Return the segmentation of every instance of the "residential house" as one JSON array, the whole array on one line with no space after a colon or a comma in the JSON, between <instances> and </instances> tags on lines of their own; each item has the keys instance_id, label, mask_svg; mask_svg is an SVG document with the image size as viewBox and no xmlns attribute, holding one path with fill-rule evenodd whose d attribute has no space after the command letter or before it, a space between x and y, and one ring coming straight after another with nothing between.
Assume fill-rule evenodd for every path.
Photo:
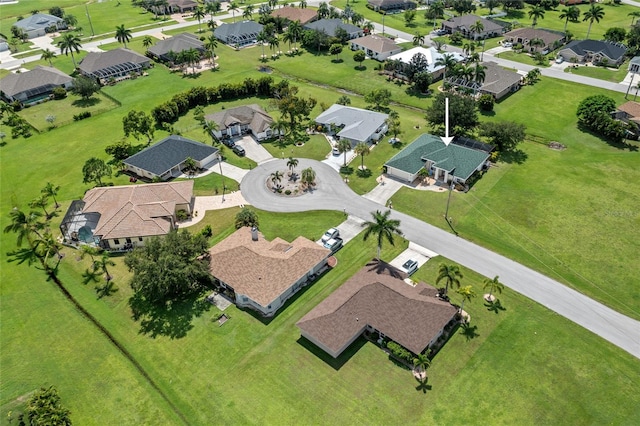
<instances>
[{"instance_id":1,"label":"residential house","mask_svg":"<svg viewBox=\"0 0 640 426\"><path fill-rule=\"evenodd\" d=\"M142 246L150 237L163 236L177 228L177 211L183 211L187 214L191 214L193 206L193 179L180 182L97 187L86 192L83 199L73 201L59 227L67 244L88 244L97 246L107 250L129 250L137 246Z\"/></svg>"},{"instance_id":2,"label":"residential house","mask_svg":"<svg viewBox=\"0 0 640 426\"><path fill-rule=\"evenodd\" d=\"M313 9L288 6L285 6L278 9L274 9L271 13L271 16L284 18L291 22L299 21L302 26L314 21L317 20L317 11Z\"/></svg>"},{"instance_id":3,"label":"residential house","mask_svg":"<svg viewBox=\"0 0 640 426\"><path fill-rule=\"evenodd\" d=\"M309 23L303 27L306 30L312 30L326 33L329 37L335 37L337 29L342 29L346 31L348 35L348 39L354 39L363 36L363 30L356 26L345 23L340 19L323 19Z\"/></svg>"},{"instance_id":4,"label":"residential house","mask_svg":"<svg viewBox=\"0 0 640 426\"><path fill-rule=\"evenodd\" d=\"M419 177L423 168L429 175L442 182L453 182L463 184L476 172L488 167L490 153L493 147L479 142L460 137L456 137L452 143L446 144L442 141L441 137L428 134L423 134L384 164L386 173L390 176L406 182L411 183Z\"/></svg>"},{"instance_id":5,"label":"residential house","mask_svg":"<svg viewBox=\"0 0 640 426\"><path fill-rule=\"evenodd\" d=\"M633 73L640 73L640 56L634 56L630 61L628 67L628 72Z\"/></svg>"},{"instance_id":6,"label":"residential house","mask_svg":"<svg viewBox=\"0 0 640 426\"><path fill-rule=\"evenodd\" d=\"M348 139L354 147L358 142L374 143L380 139L385 134L388 129L386 122L388 115L383 113L352 107L334 104L315 119L316 123L324 126L325 130L330 134L334 134L341 139Z\"/></svg>"},{"instance_id":7,"label":"residential house","mask_svg":"<svg viewBox=\"0 0 640 426\"><path fill-rule=\"evenodd\" d=\"M140 74L150 66L151 59L128 49L120 48L104 52L89 52L77 66L82 75L94 78L102 84L105 84L112 78L116 79L129 76L132 74Z\"/></svg>"},{"instance_id":8,"label":"residential house","mask_svg":"<svg viewBox=\"0 0 640 426\"><path fill-rule=\"evenodd\" d=\"M1 52L9 50L9 45L7 41L4 37L0 36L0 52Z\"/></svg>"},{"instance_id":9,"label":"residential house","mask_svg":"<svg viewBox=\"0 0 640 426\"><path fill-rule=\"evenodd\" d=\"M269 138L274 134L270 127L274 120L261 107L256 104L251 104L227 109L205 116L205 120L214 122L218 126L217 130L212 131L212 135L219 140L225 137L233 137L242 135L248 133L252 134L256 140L260 141Z\"/></svg>"},{"instance_id":10,"label":"residential house","mask_svg":"<svg viewBox=\"0 0 640 426\"><path fill-rule=\"evenodd\" d=\"M624 44L607 41L589 40L577 40L571 41L557 53L566 61L582 63L587 62L591 62L595 64L605 63L612 66L620 66L624 61L627 48Z\"/></svg>"},{"instance_id":11,"label":"residential house","mask_svg":"<svg viewBox=\"0 0 640 426\"><path fill-rule=\"evenodd\" d=\"M254 21L239 21L241 22L229 23L225 23L216 28L214 31L214 36L224 43L235 48L243 47L255 43L258 36L262 31L263 27L262 25Z\"/></svg>"},{"instance_id":12,"label":"residential house","mask_svg":"<svg viewBox=\"0 0 640 426\"><path fill-rule=\"evenodd\" d=\"M514 44L522 44L524 49L530 53L539 52L543 54L546 54L556 49L564 43L565 39L564 33L555 31L525 27L515 29L504 34L505 40ZM540 40L540 44L531 44L531 40Z\"/></svg>"},{"instance_id":13,"label":"residential house","mask_svg":"<svg viewBox=\"0 0 640 426\"><path fill-rule=\"evenodd\" d=\"M376 11L388 13L397 13L401 11L414 9L418 6L415 2L408 0L367 0L367 7Z\"/></svg>"},{"instance_id":14,"label":"residential house","mask_svg":"<svg viewBox=\"0 0 640 426\"><path fill-rule=\"evenodd\" d=\"M167 0L165 5L167 13L183 13L195 10L199 5L197 1L193 0Z\"/></svg>"},{"instance_id":15,"label":"residential house","mask_svg":"<svg viewBox=\"0 0 640 426\"><path fill-rule=\"evenodd\" d=\"M194 160L197 168L204 168L218 158L218 149L208 145L179 136L174 135L170 135L157 143L131 156L123 161L126 170L139 176L151 179L157 179L166 180L170 178L180 176L186 160L190 158Z\"/></svg>"},{"instance_id":16,"label":"residential house","mask_svg":"<svg viewBox=\"0 0 640 426\"><path fill-rule=\"evenodd\" d=\"M516 72L504 68L492 61L482 63L485 68L485 78L477 92L481 94L490 94L498 101L507 95L516 91L521 87L522 81L522 75Z\"/></svg>"},{"instance_id":17,"label":"residential house","mask_svg":"<svg viewBox=\"0 0 640 426\"><path fill-rule=\"evenodd\" d=\"M628 138L638 139L640 135L640 103L633 101L628 101L617 108L614 114L615 118L624 122L633 124L635 126L629 126L634 128L634 130L629 132Z\"/></svg>"},{"instance_id":18,"label":"residential house","mask_svg":"<svg viewBox=\"0 0 640 426\"><path fill-rule=\"evenodd\" d=\"M279 238L269 241L255 228L243 227L210 249L210 272L221 287L233 293L237 306L251 308L268 317L273 316L288 299L305 286L313 282L316 276L326 269L331 251L303 237L298 237L291 243Z\"/></svg>"},{"instance_id":19,"label":"residential house","mask_svg":"<svg viewBox=\"0 0 640 426\"><path fill-rule=\"evenodd\" d=\"M462 33L466 37L475 40L501 36L505 30L503 26L491 20L480 17L476 15L469 14L449 18L448 20L442 22L442 26L441 27L446 33L451 34L458 32ZM477 21L481 22L483 27L482 31L474 31L470 29L475 25Z\"/></svg>"},{"instance_id":20,"label":"residential house","mask_svg":"<svg viewBox=\"0 0 640 426\"><path fill-rule=\"evenodd\" d=\"M32 70L19 73L11 73L0 80L0 94L3 100L10 102L18 101L23 105L27 105L35 103L49 97L55 88L60 87L66 89L70 89L73 85L73 78L55 68L44 66L37 66Z\"/></svg>"},{"instance_id":21,"label":"residential house","mask_svg":"<svg viewBox=\"0 0 640 426\"><path fill-rule=\"evenodd\" d=\"M389 56L401 53L402 52L402 48L389 38L377 35L369 35L351 40L351 50L361 50L365 52L368 57L381 61L385 61Z\"/></svg>"},{"instance_id":22,"label":"residential house","mask_svg":"<svg viewBox=\"0 0 640 426\"><path fill-rule=\"evenodd\" d=\"M24 31L29 39L37 37L43 36L47 33L55 32L61 30L67 29L67 25L64 20L56 16L41 13L37 13L20 20L12 25Z\"/></svg>"},{"instance_id":23,"label":"residential house","mask_svg":"<svg viewBox=\"0 0 640 426\"><path fill-rule=\"evenodd\" d=\"M437 297L437 289L421 282L413 286L405 283L406 274L383 262L373 261L365 266L296 323L302 336L333 357L336 358L366 331L381 339L385 337L394 341L415 354L420 354L435 343L442 334L446 326L454 323L457 309L449 303Z\"/></svg>"},{"instance_id":24,"label":"residential house","mask_svg":"<svg viewBox=\"0 0 640 426\"><path fill-rule=\"evenodd\" d=\"M203 42L199 38L192 34L188 33L182 33L164 40L159 41L153 46L148 49L149 53L159 60L162 61L166 61L175 60L175 57L172 57L171 51L175 56L185 51L192 49L196 49L202 54L205 50Z\"/></svg>"},{"instance_id":25,"label":"residential house","mask_svg":"<svg viewBox=\"0 0 640 426\"><path fill-rule=\"evenodd\" d=\"M412 58L417 54L421 54L425 57L427 65L426 72L429 72L434 80L438 79L443 75L445 66L437 65L436 62L443 57L443 53L438 52L434 47L425 48L427 47L418 46L391 56L387 59L390 61L399 61L405 64L411 63ZM460 62L464 60L464 56L456 52L444 53L450 56L456 61Z\"/></svg>"}]
</instances>

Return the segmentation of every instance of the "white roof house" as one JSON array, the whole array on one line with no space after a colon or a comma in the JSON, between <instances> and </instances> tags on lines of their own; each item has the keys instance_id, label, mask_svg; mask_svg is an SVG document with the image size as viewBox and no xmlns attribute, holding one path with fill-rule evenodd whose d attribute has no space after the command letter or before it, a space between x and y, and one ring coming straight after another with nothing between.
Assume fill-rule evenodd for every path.
<instances>
[{"instance_id":1,"label":"white roof house","mask_svg":"<svg viewBox=\"0 0 640 426\"><path fill-rule=\"evenodd\" d=\"M335 104L319 115L315 120L319 124L324 125L330 132L334 132L341 138L346 138L356 143L361 142L371 142L379 140L387 130L386 120L389 116L383 113Z\"/></svg>"},{"instance_id":2,"label":"white roof house","mask_svg":"<svg viewBox=\"0 0 640 426\"><path fill-rule=\"evenodd\" d=\"M428 65L427 71L436 77L443 72L444 66L438 65L435 64L437 60L445 55L451 55L458 62L463 61L464 56L455 52L449 52L444 54L439 52L433 47L428 48L422 47L416 47L391 56L387 59L390 61L398 60L406 64L409 64L411 60L416 54L420 54L424 55L427 61Z\"/></svg>"}]
</instances>

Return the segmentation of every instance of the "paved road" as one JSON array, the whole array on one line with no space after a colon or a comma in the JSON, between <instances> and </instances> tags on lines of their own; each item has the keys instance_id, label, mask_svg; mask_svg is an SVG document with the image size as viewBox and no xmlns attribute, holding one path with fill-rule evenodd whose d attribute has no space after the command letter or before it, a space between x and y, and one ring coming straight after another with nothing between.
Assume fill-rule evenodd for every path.
<instances>
[{"instance_id":1,"label":"paved road","mask_svg":"<svg viewBox=\"0 0 640 426\"><path fill-rule=\"evenodd\" d=\"M400 212L392 211L392 217L401 221L401 229L407 239L488 277L499 275L501 281L507 286L593 332L640 359L640 322L625 316L577 292L554 280L509 259ZM261 165L247 174L241 182L242 194L249 204L261 209L279 212L293 212L313 210L345 210L351 215L369 221L371 212L384 209L383 205L355 194L330 166L314 160L300 159L299 168L313 167L317 174L317 190L303 196L289 198L276 195L267 190L265 182L273 171L286 169L286 161L276 160Z\"/></svg>"}]
</instances>

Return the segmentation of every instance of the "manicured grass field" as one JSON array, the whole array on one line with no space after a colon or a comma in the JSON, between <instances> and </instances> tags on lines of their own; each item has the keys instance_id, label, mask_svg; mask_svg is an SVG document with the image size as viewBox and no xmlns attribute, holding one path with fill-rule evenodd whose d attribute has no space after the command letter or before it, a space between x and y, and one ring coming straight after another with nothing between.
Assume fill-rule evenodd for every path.
<instances>
[{"instance_id":1,"label":"manicured grass field","mask_svg":"<svg viewBox=\"0 0 640 426\"><path fill-rule=\"evenodd\" d=\"M575 68L567 67L564 71L568 73L590 77L617 83L622 82L628 73L628 64L624 63L617 69L587 66L579 66ZM633 87L631 92L633 94Z\"/></svg>"},{"instance_id":2,"label":"manicured grass field","mask_svg":"<svg viewBox=\"0 0 640 426\"><path fill-rule=\"evenodd\" d=\"M549 67L550 64L548 60L543 64L540 64L536 61L529 55L525 53L518 53L511 51L506 51L497 54L496 56L502 59L509 60L526 64L538 67L544 68Z\"/></svg>"},{"instance_id":3,"label":"manicured grass field","mask_svg":"<svg viewBox=\"0 0 640 426\"><path fill-rule=\"evenodd\" d=\"M310 135L309 140L302 146L289 145L283 146L281 142L277 140L262 143L262 146L268 150L272 156L279 158L283 156L286 158L290 157L299 158L309 158L321 161L325 159L331 150L331 146L324 136L325 135Z\"/></svg>"},{"instance_id":4,"label":"manicured grass field","mask_svg":"<svg viewBox=\"0 0 640 426\"><path fill-rule=\"evenodd\" d=\"M180 424L179 414L193 424L230 423L293 424L322 423L351 424L426 424L477 423L479 418L508 424L557 423L635 424L640 422L640 369L637 359L539 305L508 290L499 296L504 310L488 311L479 297L464 307L472 316L471 331L459 330L434 360L425 388L372 344L358 341L335 361L301 338L295 323L375 255L375 243L357 238L337 253L338 265L291 301L271 322L232 307L227 309L231 320L221 327L213 321L219 311L197 299L173 305L170 310L151 310L143 323L131 319L129 277L121 256L112 271L118 292L98 300L93 285L80 283L89 259L78 261L76 252L66 248L59 276L69 290L125 347L169 399L171 406L100 333L78 314L38 269L6 262L16 236L2 233L0 255L1 345L0 422L8 423L7 411L20 409L26 395L41 386L56 385L76 424ZM634 231L638 227L637 149L611 146L577 129L573 112L581 98L602 92L622 103L622 95L544 78L496 105L496 118L525 122L531 134L568 145L562 153L531 142L522 147L528 158L523 164L499 162L468 194L453 194L450 213L461 234L570 284L629 315L638 317L639 295L633 285L639 272L632 260L640 250ZM124 105L101 114L27 139L7 140L2 149L0 220L3 229L8 223L6 214L15 205L25 206L48 181L61 185L59 197L64 209L90 186L82 184L82 163L93 155L107 160L104 147L123 137L121 119L131 109L148 111L192 85L211 85L259 77L256 50L236 51L220 46L220 69L192 79L169 73L162 65L149 70L149 76L102 89ZM259 211L260 227L268 238L281 237L290 241L300 234L315 239L327 228L344 220L341 212L312 212L284 215ZM393 198L395 207L440 225L446 196L403 190ZM231 233L237 208L208 213L191 231L212 225L212 245ZM298 70L300 92L330 106L341 94L327 84L337 75L310 85ZM422 110L393 106L402 115L404 144L425 130ZM305 54L289 63L282 58L274 63L322 70L332 65L329 58ZM372 172L397 151L384 141L364 160ZM414 277L433 282L440 259L431 259ZM369 178L350 177L350 184L360 193L373 187L375 173ZM395 247L383 246L382 259L391 260L406 247L407 242L399 239ZM464 269L463 285L472 284L480 295L482 277ZM188 134L202 131L189 126L190 113L174 125ZM217 184L216 175L197 182L199 192ZM350 94L353 106L365 106L361 96ZM126 185L128 178L119 175L106 181ZM274 79L286 74L274 65ZM354 71L345 78L370 76ZM169 132L156 130L156 141ZM322 110L319 104L310 115L314 117Z\"/></svg>"}]
</instances>

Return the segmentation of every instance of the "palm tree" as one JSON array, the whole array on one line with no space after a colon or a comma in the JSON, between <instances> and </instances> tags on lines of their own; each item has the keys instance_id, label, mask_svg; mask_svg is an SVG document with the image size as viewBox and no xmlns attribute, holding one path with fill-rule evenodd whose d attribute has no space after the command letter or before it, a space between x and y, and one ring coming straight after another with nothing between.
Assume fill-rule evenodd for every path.
<instances>
[{"instance_id":1,"label":"palm tree","mask_svg":"<svg viewBox=\"0 0 640 426\"><path fill-rule=\"evenodd\" d=\"M287 29L287 32L290 36L291 37L294 44L294 49L296 46L296 44L298 40L302 37L303 29L299 21L295 21L291 23L290 23Z\"/></svg>"},{"instance_id":2,"label":"palm tree","mask_svg":"<svg viewBox=\"0 0 640 426\"><path fill-rule=\"evenodd\" d=\"M54 201L56 210L59 206L59 204L57 201L55 197L60 189L60 185L55 185L50 182L48 182L45 186L41 191L41 193L48 197L52 197Z\"/></svg>"},{"instance_id":3,"label":"palm tree","mask_svg":"<svg viewBox=\"0 0 640 426\"><path fill-rule=\"evenodd\" d=\"M97 247L91 245L85 244L84 244L80 246L81 255L80 253L80 259L83 259L88 255L95 270L95 257L101 254L102 250Z\"/></svg>"},{"instance_id":4,"label":"palm tree","mask_svg":"<svg viewBox=\"0 0 640 426\"><path fill-rule=\"evenodd\" d=\"M232 1L232 2L229 3L228 7L228 11L230 11L232 12L233 20L234 24L235 22L235 12L239 10L237 3Z\"/></svg>"},{"instance_id":5,"label":"palm tree","mask_svg":"<svg viewBox=\"0 0 640 426\"><path fill-rule=\"evenodd\" d=\"M487 278L483 281L484 289L489 289L489 294L485 299L492 303L495 298L493 295L494 291L500 294L505 286L499 281L499 276L495 276L494 279Z\"/></svg>"},{"instance_id":6,"label":"palm tree","mask_svg":"<svg viewBox=\"0 0 640 426\"><path fill-rule=\"evenodd\" d=\"M303 9L307 7L307 1L305 0L301 0L299 3L299 7Z\"/></svg>"},{"instance_id":7,"label":"palm tree","mask_svg":"<svg viewBox=\"0 0 640 426\"><path fill-rule=\"evenodd\" d=\"M363 25L362 27L363 31L369 34L370 34L374 31L375 27L373 23L370 21L366 21Z\"/></svg>"},{"instance_id":8,"label":"palm tree","mask_svg":"<svg viewBox=\"0 0 640 426\"><path fill-rule=\"evenodd\" d=\"M274 134L277 134L280 141L281 141L283 137L286 133L289 127L289 123L282 118L284 117L281 117L281 118L273 123L272 122L271 128L274 132Z\"/></svg>"},{"instance_id":9,"label":"palm tree","mask_svg":"<svg viewBox=\"0 0 640 426\"><path fill-rule=\"evenodd\" d=\"M443 54L442 56L436 59L435 64L437 66L442 66L444 67L443 78L443 84L446 80L446 77L447 71L453 68L457 63L452 54Z\"/></svg>"},{"instance_id":10,"label":"palm tree","mask_svg":"<svg viewBox=\"0 0 640 426\"><path fill-rule=\"evenodd\" d=\"M215 63L215 49L216 49L218 45L218 41L216 37L212 34L208 36L204 45L205 49L209 51L211 56L210 56L213 66Z\"/></svg>"},{"instance_id":11,"label":"palm tree","mask_svg":"<svg viewBox=\"0 0 640 426\"><path fill-rule=\"evenodd\" d=\"M460 312L464 311L463 310L464 305L465 301L471 301L472 298L476 296L476 295L470 284L469 286L465 286L457 289L456 292L462 296L462 303L460 308Z\"/></svg>"},{"instance_id":12,"label":"palm tree","mask_svg":"<svg viewBox=\"0 0 640 426\"><path fill-rule=\"evenodd\" d=\"M628 16L630 16L632 17L631 26L635 25L634 24L635 19L640 17L640 11L635 11L628 13L627 17Z\"/></svg>"},{"instance_id":13,"label":"palm tree","mask_svg":"<svg viewBox=\"0 0 640 426\"><path fill-rule=\"evenodd\" d=\"M115 37L119 43L123 43L126 50L126 43L130 41L132 37L132 35L131 30L125 28L124 24L117 26L116 29Z\"/></svg>"},{"instance_id":14,"label":"palm tree","mask_svg":"<svg viewBox=\"0 0 640 426\"><path fill-rule=\"evenodd\" d=\"M147 48L147 49L153 44L153 40L151 36L145 36L142 41L143 47Z\"/></svg>"},{"instance_id":15,"label":"palm tree","mask_svg":"<svg viewBox=\"0 0 640 426\"><path fill-rule=\"evenodd\" d=\"M244 10L243 14L243 18L249 20L253 17L252 16L254 10L254 6L252 5L247 5Z\"/></svg>"},{"instance_id":16,"label":"palm tree","mask_svg":"<svg viewBox=\"0 0 640 426\"><path fill-rule=\"evenodd\" d=\"M580 14L580 10L575 6L570 6L572 7L562 9L559 18L565 20L564 30L562 31L566 33L567 26L569 21L574 22L578 20Z\"/></svg>"},{"instance_id":17,"label":"palm tree","mask_svg":"<svg viewBox=\"0 0 640 426\"><path fill-rule=\"evenodd\" d=\"M315 184L316 174L316 173L310 166L309 168L303 169L301 175L301 179L304 184L309 188Z\"/></svg>"},{"instance_id":18,"label":"palm tree","mask_svg":"<svg viewBox=\"0 0 640 426\"><path fill-rule=\"evenodd\" d=\"M541 38L537 38L537 37L530 40L529 41L530 50L533 52L533 50L534 52L536 47L543 47L545 46L545 42Z\"/></svg>"},{"instance_id":19,"label":"palm tree","mask_svg":"<svg viewBox=\"0 0 640 426\"><path fill-rule=\"evenodd\" d=\"M74 27L77 25L78 21L76 17L74 15L65 13L63 19L65 23L68 27Z\"/></svg>"},{"instance_id":20,"label":"palm tree","mask_svg":"<svg viewBox=\"0 0 640 426\"><path fill-rule=\"evenodd\" d=\"M413 364L417 371L424 374L424 375L423 381L425 377L426 379L426 371L430 366L431 365L431 361L428 356L429 354L429 349L426 354L418 354L415 359L414 357Z\"/></svg>"},{"instance_id":21,"label":"palm tree","mask_svg":"<svg viewBox=\"0 0 640 426\"><path fill-rule=\"evenodd\" d=\"M476 20L476 22L470 26L469 30L473 33L474 33L474 40L478 40L477 39L484 30L484 26L481 20Z\"/></svg>"},{"instance_id":22,"label":"palm tree","mask_svg":"<svg viewBox=\"0 0 640 426\"><path fill-rule=\"evenodd\" d=\"M281 172L279 171L275 171L270 175L272 183L278 188L280 187L280 183L282 179L283 176Z\"/></svg>"},{"instance_id":23,"label":"palm tree","mask_svg":"<svg viewBox=\"0 0 640 426\"><path fill-rule=\"evenodd\" d=\"M53 67L52 63L52 59L56 57L56 56L55 52L54 52L49 49L44 49L42 53L41 58L43 60L47 60L49 63L50 67Z\"/></svg>"},{"instance_id":24,"label":"palm tree","mask_svg":"<svg viewBox=\"0 0 640 426\"><path fill-rule=\"evenodd\" d=\"M20 248L24 239L26 239L30 247L33 247L34 242L33 233L39 238L43 238L41 232L45 227L45 223L40 221L42 214L36 211L30 211L29 213L25 213L16 207L10 211L9 215L11 219L11 223L4 228L4 232L7 233L12 232L17 234L16 244Z\"/></svg>"},{"instance_id":25,"label":"palm tree","mask_svg":"<svg viewBox=\"0 0 640 426\"><path fill-rule=\"evenodd\" d=\"M289 157L287 163L287 167L289 168L290 172L290 176L293 176L294 174L295 167L297 167L299 163L299 160L292 157Z\"/></svg>"},{"instance_id":26,"label":"palm tree","mask_svg":"<svg viewBox=\"0 0 640 426\"><path fill-rule=\"evenodd\" d=\"M589 9L584 14L583 22L589 20L589 25L586 37L588 39L593 22L599 23L603 18L605 14L603 7L599 5L592 3Z\"/></svg>"},{"instance_id":27,"label":"palm tree","mask_svg":"<svg viewBox=\"0 0 640 426\"><path fill-rule=\"evenodd\" d=\"M438 276L436 280L437 285L441 280L445 279L445 288L444 295L446 296L449 287L454 285L459 288L460 286L460 281L463 277L457 265L449 265L442 263L439 265Z\"/></svg>"},{"instance_id":28,"label":"palm tree","mask_svg":"<svg viewBox=\"0 0 640 426\"><path fill-rule=\"evenodd\" d=\"M205 134L206 134L212 138L212 144L214 143L215 139L214 132L219 130L219 127L217 123L213 121L209 121L205 120L202 123L202 127Z\"/></svg>"},{"instance_id":29,"label":"palm tree","mask_svg":"<svg viewBox=\"0 0 640 426\"><path fill-rule=\"evenodd\" d=\"M277 34L276 36L270 37L268 41L270 48L274 53L272 54L277 55L277 50L274 49L277 49L279 46L279 40Z\"/></svg>"},{"instance_id":30,"label":"palm tree","mask_svg":"<svg viewBox=\"0 0 640 426\"><path fill-rule=\"evenodd\" d=\"M46 209L46 208L48 204L48 198L45 194L41 194L40 196L34 199L29 203L29 207L34 208L40 208L44 211L45 215L45 216L48 220L51 216L51 215Z\"/></svg>"},{"instance_id":31,"label":"palm tree","mask_svg":"<svg viewBox=\"0 0 640 426\"><path fill-rule=\"evenodd\" d=\"M486 76L486 72L485 71L486 67L479 63L476 63L474 70L474 81L480 85L484 82Z\"/></svg>"},{"instance_id":32,"label":"palm tree","mask_svg":"<svg viewBox=\"0 0 640 426\"><path fill-rule=\"evenodd\" d=\"M203 32L202 31L201 26L201 22L202 20L206 15L204 8L201 6L197 6L193 12L193 16L197 19L199 25L198 32L199 33Z\"/></svg>"},{"instance_id":33,"label":"palm tree","mask_svg":"<svg viewBox=\"0 0 640 426\"><path fill-rule=\"evenodd\" d=\"M544 7L537 5L533 6L531 6L529 11L528 14L529 18L533 19L532 23L532 27L535 27L537 24L537 20L540 19L544 19L545 11Z\"/></svg>"},{"instance_id":34,"label":"palm tree","mask_svg":"<svg viewBox=\"0 0 640 426\"><path fill-rule=\"evenodd\" d=\"M366 227L363 239L365 241L374 233L377 237L377 259L380 260L380 255L382 244L385 239L394 247L394 235L402 236L402 233L399 228L400 222L399 220L390 218L391 210L388 210L383 213L378 210L375 212L371 212L373 221L368 221L362 224L363 227Z\"/></svg>"},{"instance_id":35,"label":"palm tree","mask_svg":"<svg viewBox=\"0 0 640 426\"><path fill-rule=\"evenodd\" d=\"M195 173L197 169L197 164L195 160L191 157L187 157L183 163L183 165L182 170L186 170L189 176L193 176Z\"/></svg>"},{"instance_id":36,"label":"palm tree","mask_svg":"<svg viewBox=\"0 0 640 426\"><path fill-rule=\"evenodd\" d=\"M263 30L257 35L256 40L261 45L262 49L262 53L261 58L265 60L265 61L267 60L263 58L266 58L264 50L264 45L269 39L269 37L267 33Z\"/></svg>"},{"instance_id":37,"label":"palm tree","mask_svg":"<svg viewBox=\"0 0 640 426\"><path fill-rule=\"evenodd\" d=\"M326 2L322 2L321 4L320 2L317 12L319 20L320 19L327 18L329 15L329 7L327 3Z\"/></svg>"},{"instance_id":38,"label":"palm tree","mask_svg":"<svg viewBox=\"0 0 640 426\"><path fill-rule=\"evenodd\" d=\"M80 38L76 35L71 33L65 33L62 38L58 43L58 47L62 50L60 51L67 56L71 52L72 60L74 65L74 69L78 68L77 67L73 52L79 53L81 47L82 47Z\"/></svg>"},{"instance_id":39,"label":"palm tree","mask_svg":"<svg viewBox=\"0 0 640 426\"><path fill-rule=\"evenodd\" d=\"M365 170L364 161L364 156L369 154L370 152L370 148L368 144L364 142L360 142L355 146L354 151L356 154L361 156L361 165L360 169L364 171Z\"/></svg>"},{"instance_id":40,"label":"palm tree","mask_svg":"<svg viewBox=\"0 0 640 426\"><path fill-rule=\"evenodd\" d=\"M336 145L339 151L339 152L344 154L344 162L343 166L346 167L347 163L347 160L346 155L349 150L351 150L351 142L347 139L340 139L337 143Z\"/></svg>"},{"instance_id":41,"label":"palm tree","mask_svg":"<svg viewBox=\"0 0 640 426\"><path fill-rule=\"evenodd\" d=\"M108 252L103 251L100 258L93 264L99 269L105 273L105 278L107 282L111 281L113 277L109 274L108 267L111 266L115 266L115 262L112 261Z\"/></svg>"},{"instance_id":42,"label":"palm tree","mask_svg":"<svg viewBox=\"0 0 640 426\"><path fill-rule=\"evenodd\" d=\"M420 33L421 32L417 31L414 36L413 39L413 45L415 46L419 46L423 45L425 40L425 36L420 34Z\"/></svg>"}]
</instances>

